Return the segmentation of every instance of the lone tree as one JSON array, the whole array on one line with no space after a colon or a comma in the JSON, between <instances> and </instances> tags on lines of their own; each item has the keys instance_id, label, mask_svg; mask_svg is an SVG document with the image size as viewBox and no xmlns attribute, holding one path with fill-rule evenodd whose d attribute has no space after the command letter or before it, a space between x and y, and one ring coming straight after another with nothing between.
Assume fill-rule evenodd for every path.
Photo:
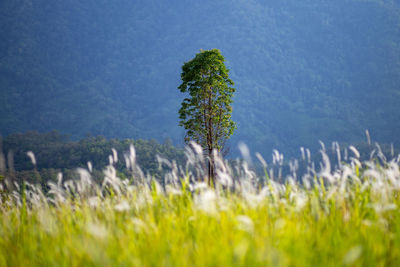
<instances>
[{"instance_id":1,"label":"lone tree","mask_svg":"<svg viewBox=\"0 0 400 267\"><path fill-rule=\"evenodd\" d=\"M189 96L183 100L182 105L179 111L180 121L179 125L184 127L187 131L186 133L185 142L194 141L202 146L204 152L208 159L208 183L214 182L215 175L213 149L219 152L223 150L227 139L231 136L236 128L236 123L232 121L231 117L232 107L232 97L235 90L232 86L234 84L232 80L228 78L228 70L224 63L224 58L218 49L211 50L201 51L191 60L183 64L181 73L182 84L178 87L182 93L189 93Z\"/></svg>"}]
</instances>

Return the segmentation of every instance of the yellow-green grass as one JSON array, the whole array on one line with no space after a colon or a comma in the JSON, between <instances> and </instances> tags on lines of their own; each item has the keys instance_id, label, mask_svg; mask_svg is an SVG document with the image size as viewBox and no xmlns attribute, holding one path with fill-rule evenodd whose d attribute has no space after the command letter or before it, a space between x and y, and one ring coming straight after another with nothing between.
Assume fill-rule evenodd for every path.
<instances>
[{"instance_id":1,"label":"yellow-green grass","mask_svg":"<svg viewBox=\"0 0 400 267\"><path fill-rule=\"evenodd\" d=\"M302 183L289 179L283 185L267 178L264 184L255 183L248 177L233 179L230 186L218 184L211 188L200 183L190 182L189 175L180 181L162 187L154 180L125 182L117 179L110 166L109 181L101 186L94 186L84 172L80 180L69 186L52 184L50 195L44 196L36 186L28 185L11 193L2 193L0 224L0 266L7 266L398 266L400 262L400 178L398 160L381 164L369 163L359 166L353 163L328 173L323 170Z\"/></svg>"}]
</instances>

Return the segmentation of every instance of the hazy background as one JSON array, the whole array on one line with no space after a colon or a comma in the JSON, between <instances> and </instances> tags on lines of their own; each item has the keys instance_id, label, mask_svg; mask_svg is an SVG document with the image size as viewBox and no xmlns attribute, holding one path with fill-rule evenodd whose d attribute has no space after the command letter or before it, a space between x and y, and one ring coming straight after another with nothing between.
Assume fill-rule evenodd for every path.
<instances>
[{"instance_id":1,"label":"hazy background","mask_svg":"<svg viewBox=\"0 0 400 267\"><path fill-rule=\"evenodd\" d=\"M287 155L298 156L300 146L318 148L318 141L360 142L366 140L364 132L368 128L374 141L400 145L400 1L369 0L267 0L263 1L249 0L158 1L106 0L2 0L0 6L0 134L5 136L11 133L35 130L43 132L56 129L77 139L90 135L103 135L109 138L138 138L163 140L169 136L175 144L182 144L184 132L178 125L178 110L183 97L176 87L180 84L181 65L202 49L219 48L225 57L235 88L233 119L237 121L238 127L231 141L234 156L237 142L241 140L248 144L251 150L270 156L272 148L278 148Z\"/></svg>"}]
</instances>

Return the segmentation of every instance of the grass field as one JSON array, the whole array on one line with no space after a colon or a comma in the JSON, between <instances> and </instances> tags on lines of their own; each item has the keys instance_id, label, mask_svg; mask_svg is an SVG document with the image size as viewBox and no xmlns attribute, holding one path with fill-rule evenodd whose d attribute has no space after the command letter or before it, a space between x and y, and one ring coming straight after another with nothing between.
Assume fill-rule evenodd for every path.
<instances>
[{"instance_id":1,"label":"grass field","mask_svg":"<svg viewBox=\"0 0 400 267\"><path fill-rule=\"evenodd\" d=\"M185 168L180 168L164 159L159 162L171 169L161 184L143 175L135 164L134 148L125 156L127 165L132 171L132 180L119 180L111 163L117 160L116 154L105 172L104 184L100 185L93 184L88 170L78 169L80 179L63 182L60 175L58 183L50 184L51 190L45 196L37 186L29 185L13 186L13 192L3 183L0 208L0 266L275 266L400 266L400 180L399 159L388 160L382 158L360 163L358 152L352 149L353 157L346 163L334 168L323 151L322 168L317 171L311 166L302 178L287 177L283 183L279 183L269 175L258 177L244 163L237 167L230 166L220 159L217 163L217 181L214 188L196 180L204 174L202 156L194 149L187 149L188 163ZM278 153L274 160L280 160Z\"/></svg>"}]
</instances>

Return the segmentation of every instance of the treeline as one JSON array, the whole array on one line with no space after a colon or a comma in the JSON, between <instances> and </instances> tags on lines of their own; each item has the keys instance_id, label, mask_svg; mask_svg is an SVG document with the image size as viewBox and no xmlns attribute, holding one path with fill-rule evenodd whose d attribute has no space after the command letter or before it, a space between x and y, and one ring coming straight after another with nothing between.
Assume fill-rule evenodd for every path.
<instances>
[{"instance_id":1,"label":"treeline","mask_svg":"<svg viewBox=\"0 0 400 267\"><path fill-rule=\"evenodd\" d=\"M113 155L112 148L118 152L118 161L113 163L120 178L132 178L132 172L126 168L124 156L129 150L130 144L135 147L137 164L144 174L148 174L158 179L162 178L168 169L160 169L156 156L164 158L171 162L176 161L178 165L183 166L185 162L184 149L176 148L168 138L162 144L154 140L110 139L100 136L90 136L78 141L70 140L69 136L55 131L44 133L32 131L24 133L10 134L0 141L0 179L7 179L11 183L15 182L21 185L23 180L34 184L40 184L46 191L49 181L57 181L57 175L62 172L64 180L75 179L80 176L76 171L78 167L87 169L90 161L93 169L91 174L95 181L101 182L103 178L103 170L109 163L109 157ZM296 179L301 178L308 170L309 163L314 161L315 171L319 173L322 160L321 154L317 149L309 152L305 148L303 154L299 152L297 158L290 161L286 156L282 162L268 162L267 170L270 177L282 181L293 172L292 167L296 165ZM400 154L399 149L389 144L379 144L373 143L361 143L354 145L360 155L360 161L372 160L378 162L382 162L382 156L389 160ZM340 151L340 160L342 164L350 164L351 157L357 157L350 148L350 144L341 143L339 146L330 144L326 144L324 148L332 167L339 165L338 151ZM257 159L253 157L253 164L249 166L256 171L260 179L265 175L263 167ZM31 151L35 154L36 165L34 164L26 152ZM242 160L237 161L230 158L231 164L241 164Z\"/></svg>"},{"instance_id":2,"label":"treeline","mask_svg":"<svg viewBox=\"0 0 400 267\"><path fill-rule=\"evenodd\" d=\"M158 155L171 161L176 160L180 165L184 159L184 154L183 150L175 147L168 138L162 145L155 140L138 140L126 139L122 140L112 139L107 139L101 136L91 136L78 141L71 141L68 136L55 131L44 133L32 131L24 133L18 133L9 135L2 140L0 171L2 172L2 177L7 176L18 182L25 180L32 183L39 183L46 188L48 180L56 180L57 174L61 171L66 179L72 179L78 176L75 170L79 167L88 169L88 162L90 162L93 169L92 174L96 180L102 180L102 171L109 163L109 156L113 154L112 149L117 151L119 160L114 164L120 177L129 177L130 173L126 166L123 154L129 151L130 145L134 146L136 153L136 162L140 167L144 174L149 174L157 178L161 177L163 172L159 167L156 157ZM35 154L36 164L34 164L26 152L31 151Z\"/></svg>"}]
</instances>

